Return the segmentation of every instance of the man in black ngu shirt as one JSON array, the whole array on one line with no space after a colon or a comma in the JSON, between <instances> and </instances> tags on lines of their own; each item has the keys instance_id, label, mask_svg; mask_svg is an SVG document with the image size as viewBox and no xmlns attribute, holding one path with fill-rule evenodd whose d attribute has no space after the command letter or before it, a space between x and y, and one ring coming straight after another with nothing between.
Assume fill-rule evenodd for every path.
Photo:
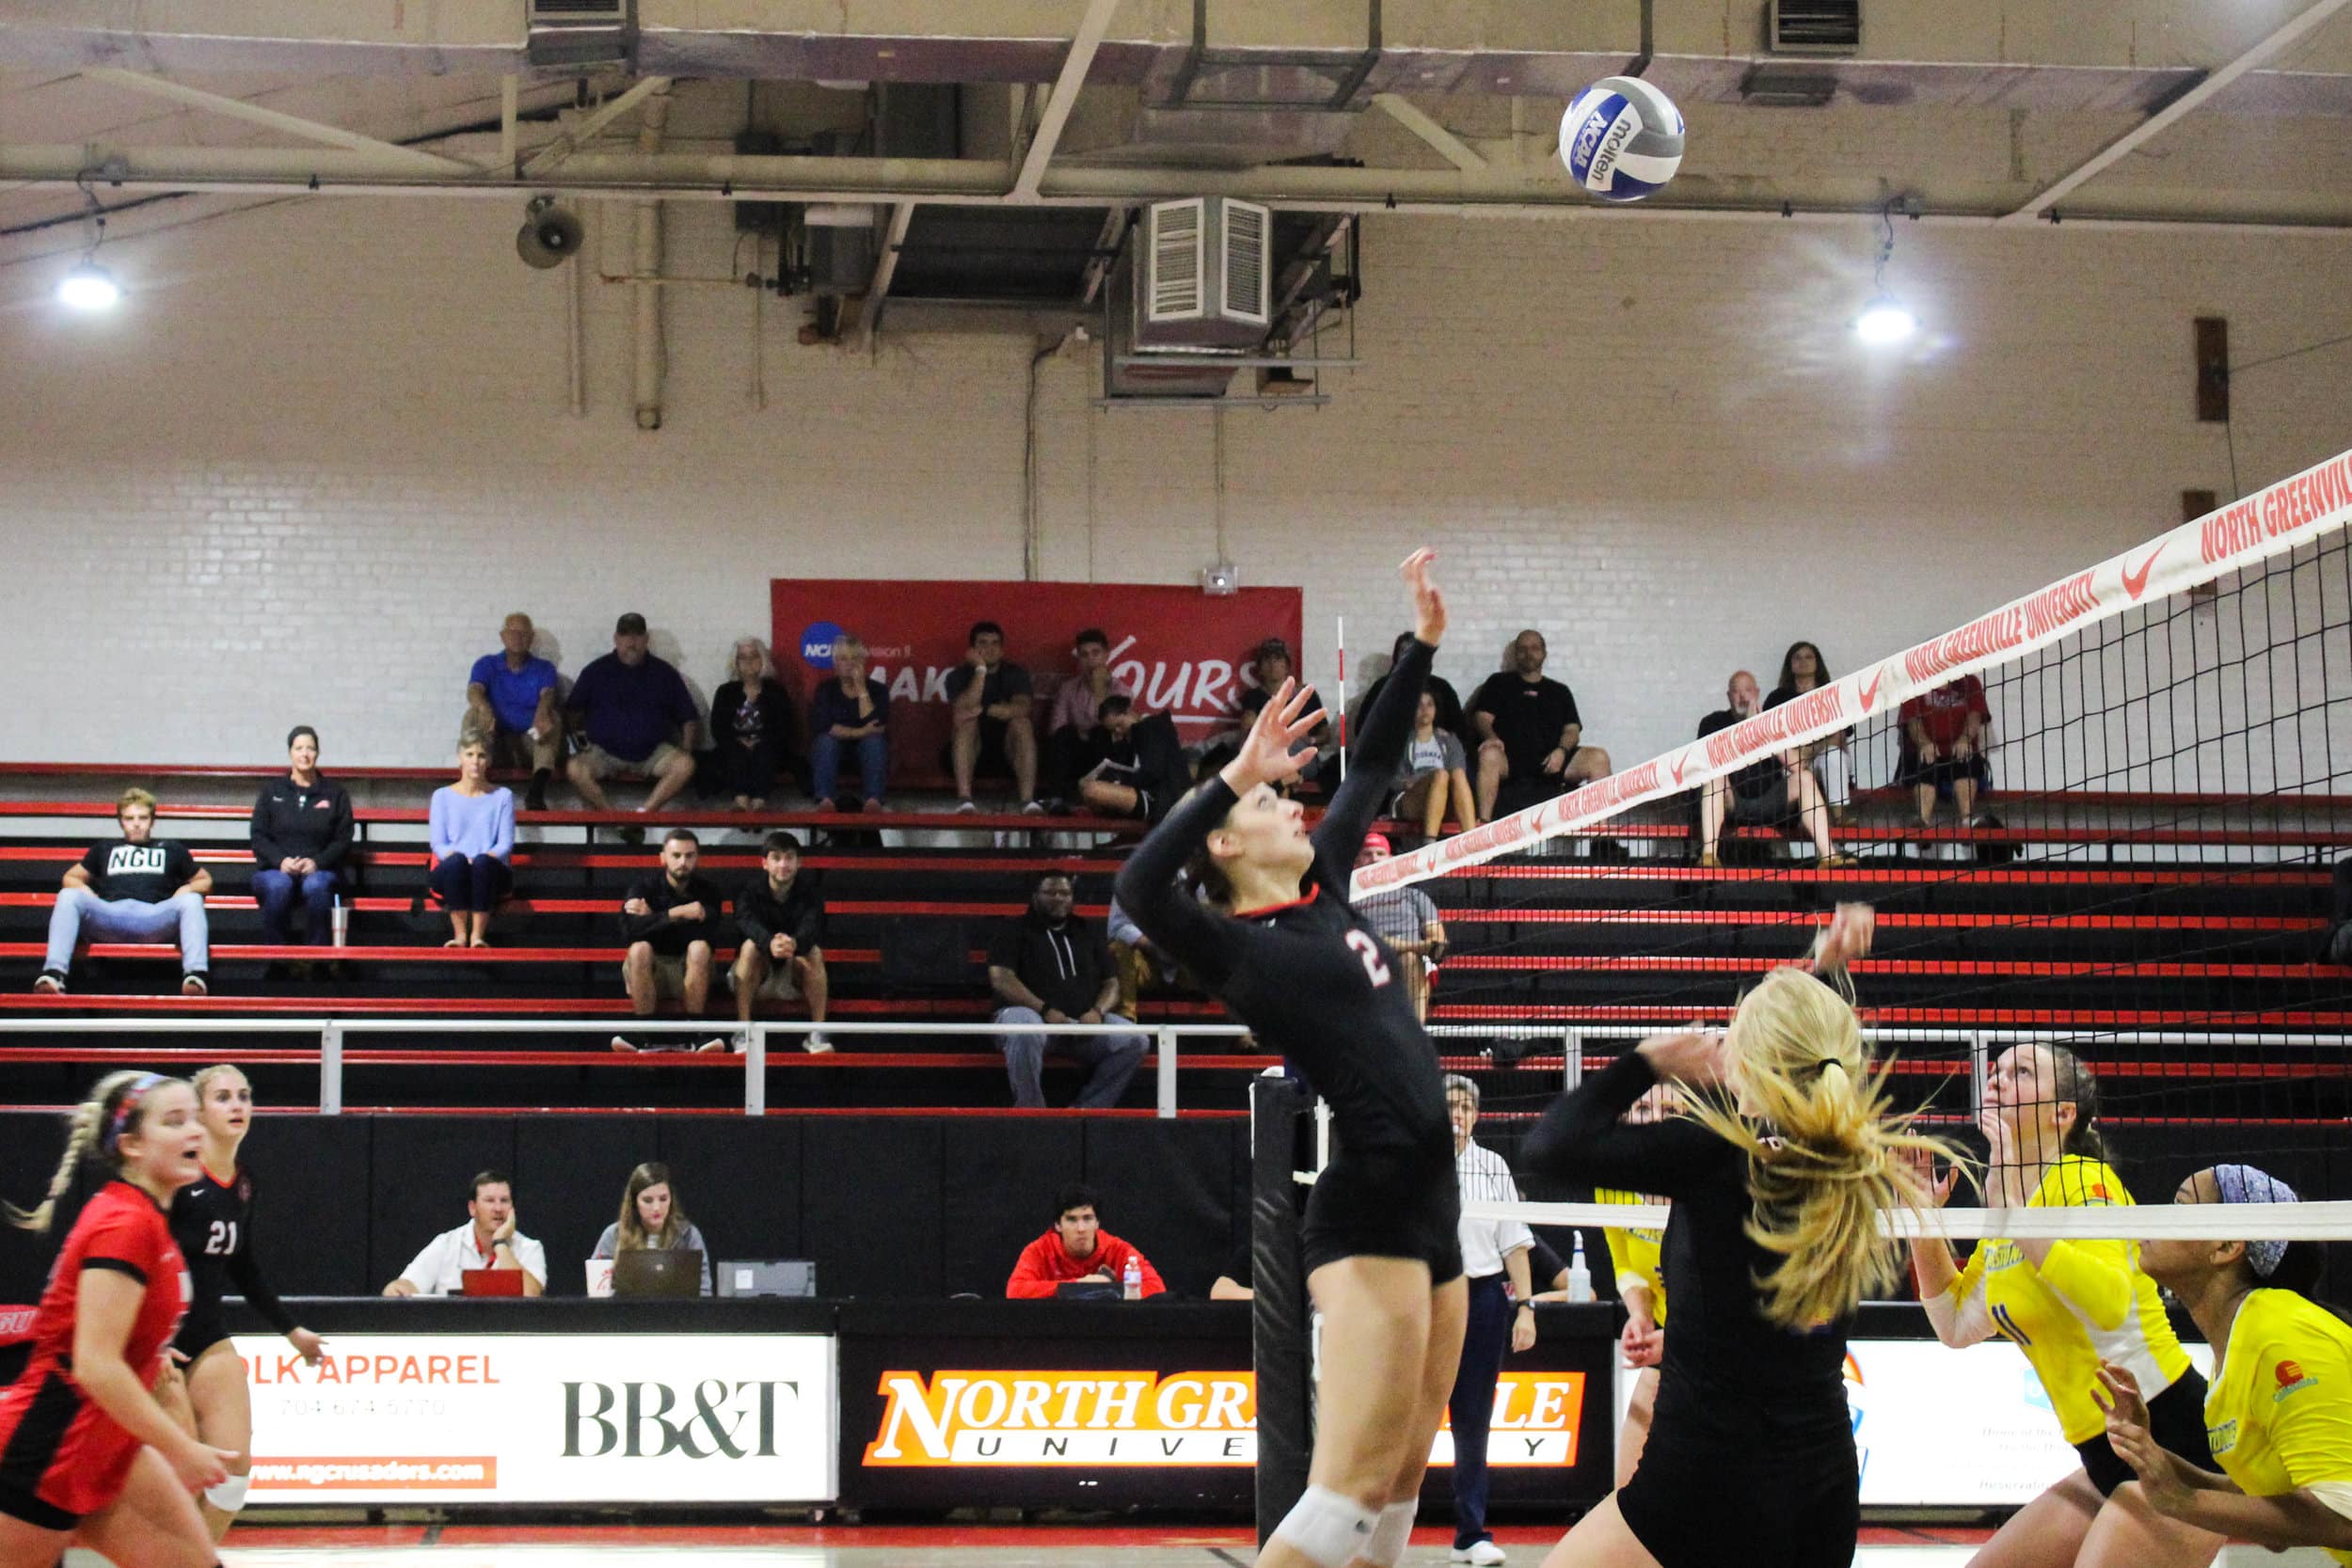
<instances>
[{"instance_id":1,"label":"man in black ngu shirt","mask_svg":"<svg viewBox=\"0 0 2352 1568\"><path fill-rule=\"evenodd\" d=\"M792 832L777 831L765 835L762 870L739 887L733 909L740 939L729 977L742 1031L736 1041L738 1052L748 1049L748 1029L756 1001L763 996L784 1002L806 999L813 1023L825 1022L830 987L821 946L827 911L815 874L802 871L800 840ZM834 1050L819 1029L802 1037L803 1048L812 1054Z\"/></svg>"},{"instance_id":2,"label":"man in black ngu shirt","mask_svg":"<svg viewBox=\"0 0 2352 1568\"><path fill-rule=\"evenodd\" d=\"M1520 631L1508 649L1509 667L1487 677L1467 704L1466 723L1476 735L1476 786L1480 819L1491 821L1499 810L1511 811L1610 774L1613 766L1606 750L1583 743L1580 713L1573 694L1565 685L1543 674L1549 648L1541 633L1532 628Z\"/></svg>"},{"instance_id":3,"label":"man in black ngu shirt","mask_svg":"<svg viewBox=\"0 0 2352 1568\"><path fill-rule=\"evenodd\" d=\"M723 896L716 885L698 872L699 840L690 830L674 829L662 843L660 873L642 879L631 887L621 910L620 924L628 948L623 974L634 1012L639 1018L651 1017L662 998L680 999L689 1017L699 1017L705 1009L711 976L713 946L723 911Z\"/></svg>"},{"instance_id":4,"label":"man in black ngu shirt","mask_svg":"<svg viewBox=\"0 0 2352 1568\"><path fill-rule=\"evenodd\" d=\"M208 991L208 923L202 897L212 887L211 873L199 867L183 844L152 839L156 799L144 789L131 788L119 799L118 818L122 837L110 844L94 845L66 874L51 920L44 969L34 984L37 991L63 993L77 949L84 941L146 942L175 939L182 954L183 994L199 996Z\"/></svg>"}]
</instances>

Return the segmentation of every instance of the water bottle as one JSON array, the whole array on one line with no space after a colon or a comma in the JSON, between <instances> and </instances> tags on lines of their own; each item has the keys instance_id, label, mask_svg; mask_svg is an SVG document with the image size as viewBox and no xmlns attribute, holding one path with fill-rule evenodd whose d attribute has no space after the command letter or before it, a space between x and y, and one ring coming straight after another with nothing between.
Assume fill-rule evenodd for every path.
<instances>
[{"instance_id":1,"label":"water bottle","mask_svg":"<svg viewBox=\"0 0 2352 1568\"><path fill-rule=\"evenodd\" d=\"M1590 1270L1586 1259L1582 1236L1580 1232L1575 1239L1568 1273L1567 1297L1570 1302L1591 1302L1596 1299Z\"/></svg>"},{"instance_id":2,"label":"water bottle","mask_svg":"<svg viewBox=\"0 0 2352 1568\"><path fill-rule=\"evenodd\" d=\"M1122 1273L1122 1297L1127 1300L1139 1300L1142 1293L1142 1278L1139 1259L1131 1253L1125 1262Z\"/></svg>"}]
</instances>

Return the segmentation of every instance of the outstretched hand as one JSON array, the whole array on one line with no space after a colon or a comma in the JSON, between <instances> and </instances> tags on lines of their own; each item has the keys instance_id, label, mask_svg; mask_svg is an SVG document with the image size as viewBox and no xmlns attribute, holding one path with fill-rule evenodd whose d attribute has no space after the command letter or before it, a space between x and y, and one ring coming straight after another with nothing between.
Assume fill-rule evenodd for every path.
<instances>
[{"instance_id":1,"label":"outstretched hand","mask_svg":"<svg viewBox=\"0 0 2352 1568\"><path fill-rule=\"evenodd\" d=\"M1291 748L1325 720L1320 707L1311 708L1313 687L1300 687L1295 679L1287 679L1260 710L1232 760L1222 772L1238 796L1261 784L1279 783L1295 775L1314 759L1317 750L1311 746L1294 754Z\"/></svg>"},{"instance_id":2,"label":"outstretched hand","mask_svg":"<svg viewBox=\"0 0 2352 1568\"><path fill-rule=\"evenodd\" d=\"M1811 965L1817 974L1828 974L1844 967L1851 959L1866 956L1870 950L1874 935L1875 910L1867 903L1842 903L1837 905L1832 919L1816 942Z\"/></svg>"},{"instance_id":3,"label":"outstretched hand","mask_svg":"<svg viewBox=\"0 0 2352 1568\"><path fill-rule=\"evenodd\" d=\"M1429 572L1436 559L1436 551L1424 546L1414 551L1400 566L1400 573L1413 592L1416 614L1415 637L1421 641L1434 647L1440 642L1447 625L1447 611L1441 592L1430 578Z\"/></svg>"}]
</instances>

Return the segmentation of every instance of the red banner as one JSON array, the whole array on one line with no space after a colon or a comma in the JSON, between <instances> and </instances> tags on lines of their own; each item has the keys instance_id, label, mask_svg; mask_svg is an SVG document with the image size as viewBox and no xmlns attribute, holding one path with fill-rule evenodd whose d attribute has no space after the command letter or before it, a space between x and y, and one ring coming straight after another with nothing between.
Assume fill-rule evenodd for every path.
<instances>
[{"instance_id":1,"label":"red banner","mask_svg":"<svg viewBox=\"0 0 2352 1568\"><path fill-rule=\"evenodd\" d=\"M803 716L817 684L832 677L832 641L847 630L867 644L869 673L884 682L890 692L891 772L894 783L921 786L944 781L941 755L951 729L945 678L966 658L971 625L988 619L1003 626L1008 657L1032 674L1041 736L1056 687L1072 673L1071 643L1078 630L1100 626L1108 636L1113 673L1147 713L1169 713L1186 745L1196 743L1227 723L1243 689L1255 684L1248 657L1263 637L1279 636L1298 651L1303 603L1297 588L1249 588L1223 597L1172 585L781 578L771 580L772 643L777 666Z\"/></svg>"}]
</instances>

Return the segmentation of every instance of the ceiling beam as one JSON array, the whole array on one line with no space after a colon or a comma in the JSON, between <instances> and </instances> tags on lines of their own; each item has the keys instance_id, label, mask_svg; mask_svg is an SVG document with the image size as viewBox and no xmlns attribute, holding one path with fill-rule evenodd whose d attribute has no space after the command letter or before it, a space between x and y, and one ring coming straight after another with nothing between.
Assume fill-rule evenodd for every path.
<instances>
[{"instance_id":1,"label":"ceiling beam","mask_svg":"<svg viewBox=\"0 0 2352 1568\"><path fill-rule=\"evenodd\" d=\"M894 205L885 230L877 261L863 305L861 330L862 341L869 345L878 335L882 316L916 203L909 201Z\"/></svg>"},{"instance_id":2,"label":"ceiling beam","mask_svg":"<svg viewBox=\"0 0 2352 1568\"><path fill-rule=\"evenodd\" d=\"M1090 0L1069 49L1025 155L1011 193L1017 198L1035 197L1118 6L1120 0Z\"/></svg>"},{"instance_id":3,"label":"ceiling beam","mask_svg":"<svg viewBox=\"0 0 2352 1568\"><path fill-rule=\"evenodd\" d=\"M170 99L200 110L265 126L306 140L376 156L384 165L401 165L421 173L473 174L474 166L437 154L374 138L336 126L275 110L254 103L199 89L161 77L117 68L96 68L81 72L85 77L139 92Z\"/></svg>"},{"instance_id":4,"label":"ceiling beam","mask_svg":"<svg viewBox=\"0 0 2352 1568\"><path fill-rule=\"evenodd\" d=\"M660 75L642 79L563 132L558 138L521 166L521 173L527 177L545 175L562 165L615 120L656 93L668 90L673 79Z\"/></svg>"},{"instance_id":5,"label":"ceiling beam","mask_svg":"<svg viewBox=\"0 0 2352 1568\"><path fill-rule=\"evenodd\" d=\"M1458 136L1400 95L1393 93L1375 94L1372 102L1459 169L1469 173L1486 169L1488 162Z\"/></svg>"},{"instance_id":6,"label":"ceiling beam","mask_svg":"<svg viewBox=\"0 0 2352 1568\"><path fill-rule=\"evenodd\" d=\"M2305 38L2344 8L2351 0L2315 0L2314 4L2243 53L2217 69L2026 202L1997 220L2004 225L2027 224L2042 216L2058 201L2228 88L2240 78Z\"/></svg>"}]
</instances>

